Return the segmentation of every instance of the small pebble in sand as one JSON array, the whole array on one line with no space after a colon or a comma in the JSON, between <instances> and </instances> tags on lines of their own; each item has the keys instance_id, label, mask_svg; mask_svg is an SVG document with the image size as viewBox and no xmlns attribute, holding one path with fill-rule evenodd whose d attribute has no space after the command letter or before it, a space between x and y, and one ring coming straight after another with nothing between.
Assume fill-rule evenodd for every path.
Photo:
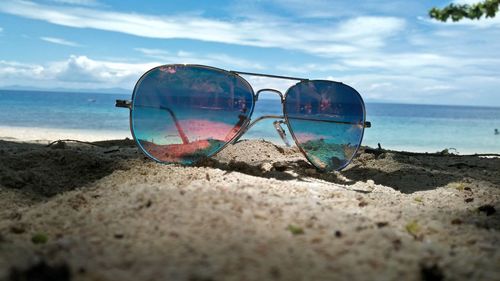
<instances>
[{"instance_id":1,"label":"small pebble in sand","mask_svg":"<svg viewBox=\"0 0 500 281\"><path fill-rule=\"evenodd\" d=\"M474 201L474 198L467 198L463 201L466 203L469 203Z\"/></svg>"},{"instance_id":2,"label":"small pebble in sand","mask_svg":"<svg viewBox=\"0 0 500 281\"><path fill-rule=\"evenodd\" d=\"M488 216L493 215L496 211L494 207L495 206L489 205L491 204L487 204L479 207L478 210L479 212L483 212Z\"/></svg>"},{"instance_id":3,"label":"small pebble in sand","mask_svg":"<svg viewBox=\"0 0 500 281\"><path fill-rule=\"evenodd\" d=\"M402 245L402 241L399 238L394 240L393 239L392 244L393 246L396 251L399 251L400 250Z\"/></svg>"},{"instance_id":4,"label":"small pebble in sand","mask_svg":"<svg viewBox=\"0 0 500 281\"><path fill-rule=\"evenodd\" d=\"M462 220L458 218L454 219L451 221L451 224L455 225L459 225L462 224Z\"/></svg>"},{"instance_id":5,"label":"small pebble in sand","mask_svg":"<svg viewBox=\"0 0 500 281\"><path fill-rule=\"evenodd\" d=\"M427 281L437 281L444 280L444 275L442 271L438 265L434 264L432 265L421 265L420 267L420 271L422 280Z\"/></svg>"},{"instance_id":6,"label":"small pebble in sand","mask_svg":"<svg viewBox=\"0 0 500 281\"><path fill-rule=\"evenodd\" d=\"M341 231L337 230L334 234L335 234L335 237L340 238L344 235L343 234Z\"/></svg>"},{"instance_id":7,"label":"small pebble in sand","mask_svg":"<svg viewBox=\"0 0 500 281\"><path fill-rule=\"evenodd\" d=\"M376 224L378 228L382 228L389 225L389 223L387 222L377 222Z\"/></svg>"},{"instance_id":8,"label":"small pebble in sand","mask_svg":"<svg viewBox=\"0 0 500 281\"><path fill-rule=\"evenodd\" d=\"M276 171L282 172L288 169L288 166L286 162L277 162L273 163L273 166Z\"/></svg>"},{"instance_id":9,"label":"small pebble in sand","mask_svg":"<svg viewBox=\"0 0 500 281\"><path fill-rule=\"evenodd\" d=\"M306 175L311 176L316 175L317 173L316 169L310 168L309 169L305 169L304 171Z\"/></svg>"},{"instance_id":10,"label":"small pebble in sand","mask_svg":"<svg viewBox=\"0 0 500 281\"><path fill-rule=\"evenodd\" d=\"M264 172L268 172L272 170L273 169L273 165L271 163L267 162L265 163L263 163L260 168L262 172L263 171Z\"/></svg>"},{"instance_id":11,"label":"small pebble in sand","mask_svg":"<svg viewBox=\"0 0 500 281\"><path fill-rule=\"evenodd\" d=\"M15 234L20 234L25 232L25 226L21 224L15 224L17 225L13 225L10 227L10 231Z\"/></svg>"},{"instance_id":12,"label":"small pebble in sand","mask_svg":"<svg viewBox=\"0 0 500 281\"><path fill-rule=\"evenodd\" d=\"M13 211L9 216L10 219L13 220L20 220L22 217L22 213L17 211Z\"/></svg>"}]
</instances>

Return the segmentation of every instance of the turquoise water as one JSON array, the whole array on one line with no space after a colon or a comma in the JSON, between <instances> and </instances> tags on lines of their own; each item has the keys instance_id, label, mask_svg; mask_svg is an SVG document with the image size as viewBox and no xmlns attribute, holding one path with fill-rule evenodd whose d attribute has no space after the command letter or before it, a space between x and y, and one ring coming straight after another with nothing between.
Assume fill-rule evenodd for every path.
<instances>
[{"instance_id":1,"label":"turquoise water","mask_svg":"<svg viewBox=\"0 0 500 281\"><path fill-rule=\"evenodd\" d=\"M366 130L364 144L374 146L381 142L382 147L400 150L438 152L446 148L453 148L461 154L472 153L500 153L500 135L494 135L494 128L500 129L500 108L486 107L449 106L427 105L378 104L377 104L367 104L368 120L372 121L372 128Z\"/></svg>"},{"instance_id":2,"label":"turquoise water","mask_svg":"<svg viewBox=\"0 0 500 281\"><path fill-rule=\"evenodd\" d=\"M379 142L383 148L402 150L435 152L448 148L455 148L460 154L471 153L500 153L500 135L494 135L494 128L500 129L500 108L493 107L446 106L368 103L366 107L367 113L367 120L372 122L372 128L366 129L363 144L376 147ZM129 99L131 95L120 95L85 93L67 93L16 91L0 91L0 126L24 127L85 129L98 130L129 131L128 110L114 107L115 99ZM245 138L261 138L282 143L272 124L272 120L265 120L258 123L245 134ZM281 114L281 105L279 100L261 99L257 102L252 119L262 115Z\"/></svg>"}]
</instances>

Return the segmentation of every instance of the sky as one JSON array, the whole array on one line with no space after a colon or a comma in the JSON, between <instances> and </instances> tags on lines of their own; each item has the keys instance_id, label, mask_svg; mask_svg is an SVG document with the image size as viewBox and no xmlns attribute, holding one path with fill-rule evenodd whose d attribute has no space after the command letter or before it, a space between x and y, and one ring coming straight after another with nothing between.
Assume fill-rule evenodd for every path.
<instances>
[{"instance_id":1,"label":"sky","mask_svg":"<svg viewBox=\"0 0 500 281\"><path fill-rule=\"evenodd\" d=\"M105 89L122 89L130 93L142 73L158 65L176 63L190 63L208 65L225 69L340 81L350 85L359 91L366 101L409 103L500 106L500 17L478 21L467 20L457 23L442 23L429 19L427 12L434 6L443 7L452 1L384 0L347 1L305 0L178 1L83 0L0 0L0 88L74 89L89 91ZM292 81L249 77L249 81L255 89L269 87L285 91ZM455 0L460 3L475 2L470 0Z\"/></svg>"}]
</instances>

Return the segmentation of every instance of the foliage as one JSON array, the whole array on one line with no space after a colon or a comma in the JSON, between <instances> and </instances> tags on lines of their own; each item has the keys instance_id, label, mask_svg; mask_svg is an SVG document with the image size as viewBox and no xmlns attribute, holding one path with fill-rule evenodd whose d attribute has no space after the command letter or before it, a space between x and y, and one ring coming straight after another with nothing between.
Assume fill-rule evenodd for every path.
<instances>
[{"instance_id":1,"label":"foliage","mask_svg":"<svg viewBox=\"0 0 500 281\"><path fill-rule=\"evenodd\" d=\"M466 4L461 5L459 4L451 4L441 9L436 7L432 8L429 12L429 16L440 21L446 22L450 17L455 22L461 20L464 18L479 20L483 15L487 18L494 18L499 9L500 0L485 0L482 2L470 5Z\"/></svg>"}]
</instances>

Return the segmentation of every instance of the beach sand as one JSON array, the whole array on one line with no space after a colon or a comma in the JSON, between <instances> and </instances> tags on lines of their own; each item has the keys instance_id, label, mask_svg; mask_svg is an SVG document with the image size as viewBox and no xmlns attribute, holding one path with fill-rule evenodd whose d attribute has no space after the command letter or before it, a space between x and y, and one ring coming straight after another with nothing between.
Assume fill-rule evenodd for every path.
<instances>
[{"instance_id":1,"label":"beach sand","mask_svg":"<svg viewBox=\"0 0 500 281\"><path fill-rule=\"evenodd\" d=\"M47 147L45 142L25 143L15 140L2 140L0 144L0 280L55 280L379 280L500 280L500 159L469 156L410 154L369 149L360 151L355 161L342 172L319 174L297 150L258 140L244 141L228 147L216 156L194 167L158 164L145 158L130 140L99 142L95 145L67 142Z\"/></svg>"}]
</instances>

